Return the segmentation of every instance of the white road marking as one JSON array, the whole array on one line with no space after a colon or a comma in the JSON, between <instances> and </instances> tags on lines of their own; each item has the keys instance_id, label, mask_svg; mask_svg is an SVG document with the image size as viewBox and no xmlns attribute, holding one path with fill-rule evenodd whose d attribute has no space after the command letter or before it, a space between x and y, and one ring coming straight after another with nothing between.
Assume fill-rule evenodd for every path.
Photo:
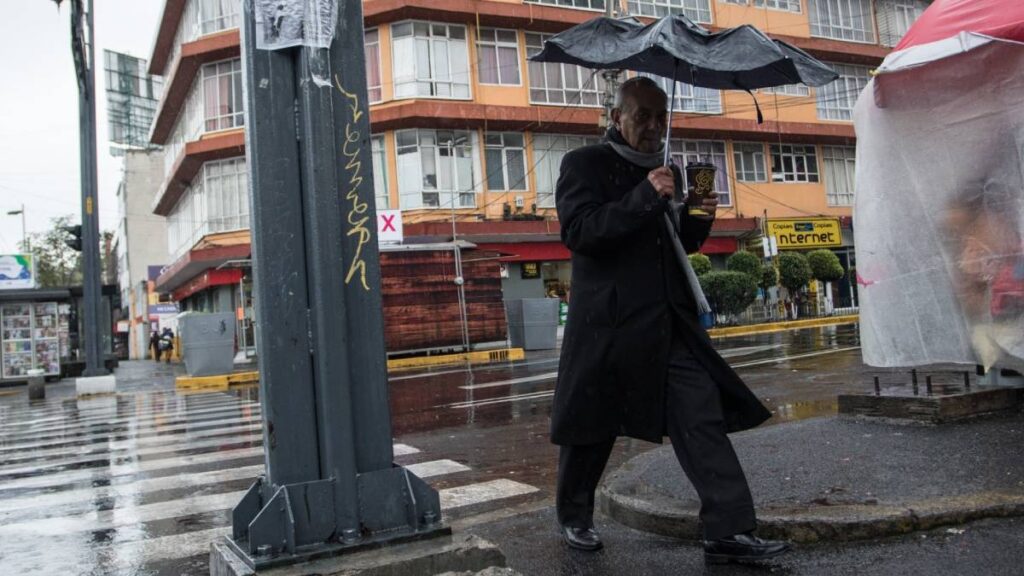
<instances>
[{"instance_id":1,"label":"white road marking","mask_svg":"<svg viewBox=\"0 0 1024 576\"><path fill-rule=\"evenodd\" d=\"M553 371L537 375L498 381L471 385L459 386L460 389L471 390L491 388L526 383L555 379L557 376L557 371Z\"/></svg>"},{"instance_id":2,"label":"white road marking","mask_svg":"<svg viewBox=\"0 0 1024 576\"><path fill-rule=\"evenodd\" d=\"M470 468L457 462L447 459L438 460L406 465L406 469L420 478L427 478L450 474L470 470Z\"/></svg>"},{"instance_id":3,"label":"white road marking","mask_svg":"<svg viewBox=\"0 0 1024 576\"><path fill-rule=\"evenodd\" d=\"M826 350L808 353L776 358L771 358L732 365L733 368L740 368L777 363L788 361L819 356L860 349L860 346L855 346L851 347Z\"/></svg>"},{"instance_id":4,"label":"white road marking","mask_svg":"<svg viewBox=\"0 0 1024 576\"><path fill-rule=\"evenodd\" d=\"M188 401L180 397L167 402L149 400L139 402L115 403L111 405L98 408L77 408L73 409L65 407L50 411L52 416L39 412L30 412L26 414L33 419L4 421L0 426L0 430L35 427L50 424L61 424L69 422L86 422L101 421L118 417L120 412L122 417L142 415L150 413L184 411L231 406L250 406L260 404L256 402L227 397L205 401Z\"/></svg>"},{"instance_id":5,"label":"white road marking","mask_svg":"<svg viewBox=\"0 0 1024 576\"><path fill-rule=\"evenodd\" d=\"M516 496L538 492L538 488L529 485L506 479L497 479L492 481L444 489L439 491L442 510L463 507Z\"/></svg>"},{"instance_id":6,"label":"white road marking","mask_svg":"<svg viewBox=\"0 0 1024 576\"><path fill-rule=\"evenodd\" d=\"M420 378L424 378L443 375L459 373L463 373L468 370L464 367L434 372L421 372L412 374L390 377L388 381L397 381ZM512 364L512 368L517 368L534 365L553 363L557 363L560 359L556 357L529 361L520 361ZM507 364L502 363L473 368L473 372L484 372L498 370L506 370L510 367Z\"/></svg>"}]
</instances>

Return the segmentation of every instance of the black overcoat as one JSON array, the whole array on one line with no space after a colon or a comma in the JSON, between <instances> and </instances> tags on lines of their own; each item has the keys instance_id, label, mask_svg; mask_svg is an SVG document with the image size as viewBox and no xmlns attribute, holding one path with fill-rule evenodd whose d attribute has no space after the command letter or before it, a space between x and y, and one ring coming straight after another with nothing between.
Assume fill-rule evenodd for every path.
<instances>
[{"instance_id":1,"label":"black overcoat","mask_svg":"<svg viewBox=\"0 0 1024 576\"><path fill-rule=\"evenodd\" d=\"M663 398L673 326L719 386L727 429L731 432L756 427L771 415L714 348L708 334L700 325L692 292L672 247L662 216L668 208L645 177L650 170L626 161L606 143L575 149L564 157L555 193L562 240L572 253L572 279L568 318L563 341L552 412L552 441L557 444L592 444L622 435L660 443L665 433ZM678 232L688 253L697 251L710 231L711 223L688 217L683 210Z\"/></svg>"}]
</instances>

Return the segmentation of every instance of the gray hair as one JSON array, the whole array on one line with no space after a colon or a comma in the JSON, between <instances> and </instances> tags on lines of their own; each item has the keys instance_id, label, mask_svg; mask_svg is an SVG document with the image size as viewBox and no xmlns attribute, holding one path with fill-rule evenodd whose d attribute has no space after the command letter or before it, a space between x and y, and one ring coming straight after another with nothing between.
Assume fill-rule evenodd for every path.
<instances>
[{"instance_id":1,"label":"gray hair","mask_svg":"<svg viewBox=\"0 0 1024 576\"><path fill-rule=\"evenodd\" d=\"M667 98L667 94L656 81L649 77L645 76L635 76L624 81L619 87L616 93L613 106L621 109L627 97L639 89L644 88L654 88Z\"/></svg>"}]
</instances>

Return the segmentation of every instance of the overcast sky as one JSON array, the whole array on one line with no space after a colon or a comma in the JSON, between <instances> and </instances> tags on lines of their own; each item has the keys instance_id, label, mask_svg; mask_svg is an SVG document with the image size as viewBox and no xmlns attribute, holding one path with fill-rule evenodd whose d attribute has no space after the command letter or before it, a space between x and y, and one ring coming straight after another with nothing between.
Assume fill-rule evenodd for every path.
<instances>
[{"instance_id":1,"label":"overcast sky","mask_svg":"<svg viewBox=\"0 0 1024 576\"><path fill-rule=\"evenodd\" d=\"M69 2L63 2L59 12L52 0L3 0L4 10L0 22L0 71L4 80L0 89L0 254L14 252L22 234L21 216L8 216L7 211L20 209L24 202L29 233L48 229L50 218L69 213L80 219L80 208L78 96L70 45ZM111 49L149 60L163 0L95 0L96 58L102 73L102 50ZM104 79L101 73L96 80L99 184L98 197L101 229L115 229L117 222L116 191L123 161L110 155L107 140Z\"/></svg>"}]
</instances>

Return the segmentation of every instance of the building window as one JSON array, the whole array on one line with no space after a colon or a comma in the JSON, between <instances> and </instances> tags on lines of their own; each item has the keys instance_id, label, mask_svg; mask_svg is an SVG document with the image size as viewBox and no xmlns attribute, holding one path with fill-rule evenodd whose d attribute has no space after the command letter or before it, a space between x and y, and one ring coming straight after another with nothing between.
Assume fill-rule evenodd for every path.
<instances>
[{"instance_id":1,"label":"building window","mask_svg":"<svg viewBox=\"0 0 1024 576\"><path fill-rule=\"evenodd\" d=\"M852 206L854 197L856 147L822 146L822 155L824 163L826 192L828 206Z\"/></svg>"},{"instance_id":2,"label":"building window","mask_svg":"<svg viewBox=\"0 0 1024 576\"><path fill-rule=\"evenodd\" d=\"M766 7L770 9L797 13L801 13L801 0L718 0L727 3L745 5L750 5L763 8Z\"/></svg>"},{"instance_id":3,"label":"building window","mask_svg":"<svg viewBox=\"0 0 1024 576\"><path fill-rule=\"evenodd\" d=\"M200 6L199 13L201 34L204 35L231 28L239 27L241 3L239 0L200 0Z\"/></svg>"},{"instance_id":4,"label":"building window","mask_svg":"<svg viewBox=\"0 0 1024 576\"><path fill-rule=\"evenodd\" d=\"M674 105L672 110L699 113L718 114L722 113L720 91L691 85L684 82L676 82ZM652 74L643 73L639 75L653 79L667 94L671 99L672 93L672 84L670 79Z\"/></svg>"},{"instance_id":5,"label":"building window","mask_svg":"<svg viewBox=\"0 0 1024 576\"><path fill-rule=\"evenodd\" d=\"M732 204L729 184L728 171L724 142L718 141L674 140L671 144L671 156L674 163L684 169L687 164L697 162L710 163L716 166L715 190L719 195L719 200L721 205L727 206ZM685 169L684 172L684 185L685 183Z\"/></svg>"},{"instance_id":6,"label":"building window","mask_svg":"<svg viewBox=\"0 0 1024 576\"><path fill-rule=\"evenodd\" d=\"M895 46L906 34L911 26L922 14L927 8L929 3L923 0L876 0L877 20L880 43L885 46Z\"/></svg>"},{"instance_id":7,"label":"building window","mask_svg":"<svg viewBox=\"0 0 1024 576\"><path fill-rule=\"evenodd\" d=\"M478 33L477 47L478 55L478 70L481 84L512 85L520 85L519 64L518 39L517 32L513 30L486 28L479 28Z\"/></svg>"},{"instance_id":8,"label":"building window","mask_svg":"<svg viewBox=\"0 0 1024 576\"><path fill-rule=\"evenodd\" d=\"M529 68L530 102L538 104L558 104L592 106L599 106L605 90L605 80L599 72L568 64L530 61ZM551 34L526 33L526 41L527 57L531 57L542 50L544 41L550 38Z\"/></svg>"},{"instance_id":9,"label":"building window","mask_svg":"<svg viewBox=\"0 0 1024 576\"><path fill-rule=\"evenodd\" d=\"M244 122L243 105L242 78L240 59L235 59L216 63L207 64L202 67L202 80L204 104L205 132L227 129L242 126Z\"/></svg>"},{"instance_id":10,"label":"building window","mask_svg":"<svg viewBox=\"0 0 1024 576\"><path fill-rule=\"evenodd\" d=\"M868 67L852 65L830 63L829 65L841 76L834 81L817 89L817 110L819 118L825 120L852 120L853 109L860 94L867 85L870 78Z\"/></svg>"},{"instance_id":11,"label":"building window","mask_svg":"<svg viewBox=\"0 0 1024 576\"><path fill-rule=\"evenodd\" d=\"M599 137L593 137L541 134L533 134L532 142L537 193L537 207L542 208L555 208L555 195L557 182L563 157L570 151L583 146L601 143Z\"/></svg>"},{"instance_id":12,"label":"building window","mask_svg":"<svg viewBox=\"0 0 1024 576\"><path fill-rule=\"evenodd\" d=\"M767 182L767 177L764 145L760 143L741 143L735 142L733 146L733 155L736 177L737 181L752 182Z\"/></svg>"},{"instance_id":13,"label":"building window","mask_svg":"<svg viewBox=\"0 0 1024 576\"><path fill-rule=\"evenodd\" d=\"M605 0L523 0L527 3L547 4L562 7L604 11L606 9Z\"/></svg>"},{"instance_id":14,"label":"building window","mask_svg":"<svg viewBox=\"0 0 1024 576\"><path fill-rule=\"evenodd\" d=\"M772 144L770 148L772 159L772 182L798 182L802 183L819 181L819 177L815 146L811 145L784 145Z\"/></svg>"},{"instance_id":15,"label":"building window","mask_svg":"<svg viewBox=\"0 0 1024 576\"><path fill-rule=\"evenodd\" d=\"M203 167L203 186L208 225L206 233L229 231L249 228L249 208L246 163L243 157L223 161L207 162Z\"/></svg>"},{"instance_id":16,"label":"building window","mask_svg":"<svg viewBox=\"0 0 1024 576\"><path fill-rule=\"evenodd\" d=\"M486 133L485 138L485 167L487 178L487 184L490 191L527 190L526 179L524 137L522 133Z\"/></svg>"},{"instance_id":17,"label":"building window","mask_svg":"<svg viewBox=\"0 0 1024 576\"><path fill-rule=\"evenodd\" d=\"M683 14L695 22L704 23L712 23L710 0L628 0L629 13L633 16L661 17L671 14Z\"/></svg>"},{"instance_id":18,"label":"building window","mask_svg":"<svg viewBox=\"0 0 1024 576\"><path fill-rule=\"evenodd\" d=\"M394 98L406 98L420 96L436 98L470 99L470 87L466 27L461 25L415 21L392 24Z\"/></svg>"},{"instance_id":19,"label":"building window","mask_svg":"<svg viewBox=\"0 0 1024 576\"><path fill-rule=\"evenodd\" d=\"M472 139L475 134L467 131L409 129L396 131L398 162L398 181L401 209L434 208L476 208L473 146Z\"/></svg>"},{"instance_id":20,"label":"building window","mask_svg":"<svg viewBox=\"0 0 1024 576\"><path fill-rule=\"evenodd\" d=\"M364 35L365 57L365 63L367 80L368 98L369 102L373 103L382 101L382 90L380 56L379 32L376 28L365 30Z\"/></svg>"},{"instance_id":21,"label":"building window","mask_svg":"<svg viewBox=\"0 0 1024 576\"><path fill-rule=\"evenodd\" d=\"M766 93L772 93L782 95L791 96L806 97L810 95L810 89L807 85L801 84L790 84L779 86L759 89L759 91Z\"/></svg>"},{"instance_id":22,"label":"building window","mask_svg":"<svg viewBox=\"0 0 1024 576\"><path fill-rule=\"evenodd\" d=\"M811 30L812 36L841 40L867 43L871 43L875 41L871 0L808 0Z\"/></svg>"},{"instance_id":23,"label":"building window","mask_svg":"<svg viewBox=\"0 0 1024 576\"><path fill-rule=\"evenodd\" d=\"M375 199L375 206L377 210L389 209L390 205L389 198L387 172L386 149L383 135L371 136L371 149Z\"/></svg>"}]
</instances>

